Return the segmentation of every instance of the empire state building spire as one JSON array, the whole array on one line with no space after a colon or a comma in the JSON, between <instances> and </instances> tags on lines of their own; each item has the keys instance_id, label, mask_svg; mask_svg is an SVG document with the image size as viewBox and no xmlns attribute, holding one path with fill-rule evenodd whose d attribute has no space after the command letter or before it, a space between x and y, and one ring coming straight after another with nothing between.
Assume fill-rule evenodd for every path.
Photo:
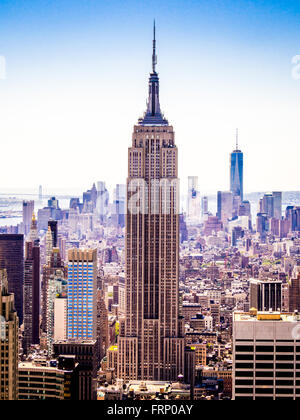
<instances>
[{"instance_id":1,"label":"empire state building spire","mask_svg":"<svg viewBox=\"0 0 300 420\"><path fill-rule=\"evenodd\" d=\"M139 124L144 126L148 125L155 126L159 126L168 125L168 121L164 117L162 113L160 108L159 95L159 79L158 74L156 71L157 60L156 49L156 26L154 20L153 35L153 41L152 64L152 73L150 73L149 84L149 94L147 104L147 109L145 113L143 118L139 119Z\"/></svg>"},{"instance_id":2,"label":"empire state building spire","mask_svg":"<svg viewBox=\"0 0 300 420\"><path fill-rule=\"evenodd\" d=\"M153 46L152 63L152 72L155 73L156 73L156 71L155 67L157 63L156 46L156 29L155 22L154 20L153 35Z\"/></svg>"}]
</instances>

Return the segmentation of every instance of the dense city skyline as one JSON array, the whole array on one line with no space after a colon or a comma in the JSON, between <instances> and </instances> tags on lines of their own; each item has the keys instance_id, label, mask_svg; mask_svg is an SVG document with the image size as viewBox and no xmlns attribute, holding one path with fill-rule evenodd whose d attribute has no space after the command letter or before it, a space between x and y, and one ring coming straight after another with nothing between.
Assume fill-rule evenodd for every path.
<instances>
[{"instance_id":1,"label":"dense city skyline","mask_svg":"<svg viewBox=\"0 0 300 420\"><path fill-rule=\"evenodd\" d=\"M297 190L297 155L299 151L297 115L298 115L300 81L293 78L292 58L298 55L299 28L295 21L300 12L299 6L278 1L263 3L241 1L234 3L227 1L222 5L214 1L206 2L180 1L159 3L155 1L143 2L89 2L81 3L68 1L36 4L31 1L21 5L18 0L1 4L0 23L0 54L6 60L6 80L0 80L0 104L1 118L0 135L3 140L3 153L14 158L16 166L27 168L21 179L10 171L9 159L2 164L0 171L2 180L8 173L0 187L32 189L38 184L54 188L62 185L61 174L44 171L44 161L57 158L56 147L60 150L60 157L69 156L64 161L66 176L63 183L66 189L78 185L83 189L94 180L107 178L112 184L121 183L126 177L126 165L121 157L126 150L132 124L143 108L145 95L144 76L149 70L151 64L145 47L151 35L149 29L155 16L158 28L158 45L161 53L160 76L164 77L162 111L167 110L169 119L176 122L176 134L182 148L179 164L179 175L182 180L191 175L199 176L199 190L209 194L218 188L227 189L228 157L234 148L236 126L240 131L240 146L245 155L245 168L246 192L274 190ZM27 146L33 151L24 162L23 157ZM84 154L80 153L80 144L88 142ZM120 153L115 153L116 145Z\"/></svg>"}]
</instances>

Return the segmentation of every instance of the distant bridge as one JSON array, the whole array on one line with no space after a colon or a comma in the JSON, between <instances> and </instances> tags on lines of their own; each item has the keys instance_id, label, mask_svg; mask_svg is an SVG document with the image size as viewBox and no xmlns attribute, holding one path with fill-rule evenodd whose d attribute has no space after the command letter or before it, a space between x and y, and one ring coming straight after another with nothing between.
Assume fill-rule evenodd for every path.
<instances>
[{"instance_id":1,"label":"distant bridge","mask_svg":"<svg viewBox=\"0 0 300 420\"><path fill-rule=\"evenodd\" d=\"M35 194L23 193L24 194L18 193L10 193L8 194L4 193L0 193L0 198L3 197L7 198L22 197L36 197L37 200L44 199L50 199L54 197L57 199L63 199L80 198L80 196L78 195L42 195L40 198L39 194Z\"/></svg>"}]
</instances>

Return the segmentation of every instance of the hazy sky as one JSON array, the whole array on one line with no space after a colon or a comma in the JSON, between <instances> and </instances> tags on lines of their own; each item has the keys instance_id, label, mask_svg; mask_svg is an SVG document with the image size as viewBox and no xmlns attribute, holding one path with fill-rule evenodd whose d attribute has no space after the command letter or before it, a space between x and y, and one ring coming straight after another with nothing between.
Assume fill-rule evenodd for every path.
<instances>
[{"instance_id":1,"label":"hazy sky","mask_svg":"<svg viewBox=\"0 0 300 420\"><path fill-rule=\"evenodd\" d=\"M0 80L0 139L1 145L0 188L36 188L40 183L46 188L54 187L89 188L94 181L105 180L109 185L124 183L127 173L127 149L130 145L133 126L145 110L148 78L151 68L152 22L155 17L157 24L158 69L161 85L161 107L175 130L180 159L180 177L185 188L187 175L199 175L201 192L210 192L229 189L229 154L235 146L235 128L239 127L241 147L245 155L245 191L254 191L299 189L300 78L292 77L292 58L300 53L300 1L163 0L158 1L122 0L0 0L0 78L4 76L4 62L6 62L6 80Z\"/></svg>"}]
</instances>

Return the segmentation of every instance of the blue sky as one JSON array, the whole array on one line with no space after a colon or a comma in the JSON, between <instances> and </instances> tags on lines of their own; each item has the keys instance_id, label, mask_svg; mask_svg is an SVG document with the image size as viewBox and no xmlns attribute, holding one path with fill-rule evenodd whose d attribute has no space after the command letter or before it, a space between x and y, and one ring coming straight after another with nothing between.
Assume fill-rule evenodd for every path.
<instances>
[{"instance_id":1,"label":"blue sky","mask_svg":"<svg viewBox=\"0 0 300 420\"><path fill-rule=\"evenodd\" d=\"M300 54L300 3L292 1L175 1L30 0L22 1L0 0L0 55L6 59L6 80L0 80L0 129L1 155L5 157L0 168L0 187L34 187L41 184L47 188L60 186L86 188L94 181L105 179L110 185L125 181L127 168L127 149L131 142L132 128L145 109L148 75L151 68L151 43L153 18L157 23L158 69L161 82L161 106L170 122L174 125L180 156L180 175L184 189L187 175L199 175L200 190L208 192L229 188L229 155L235 143L235 128L240 130L240 145L245 154L245 191L300 189L298 163L300 151L299 140L300 81L292 78L292 57Z\"/></svg>"}]
</instances>

